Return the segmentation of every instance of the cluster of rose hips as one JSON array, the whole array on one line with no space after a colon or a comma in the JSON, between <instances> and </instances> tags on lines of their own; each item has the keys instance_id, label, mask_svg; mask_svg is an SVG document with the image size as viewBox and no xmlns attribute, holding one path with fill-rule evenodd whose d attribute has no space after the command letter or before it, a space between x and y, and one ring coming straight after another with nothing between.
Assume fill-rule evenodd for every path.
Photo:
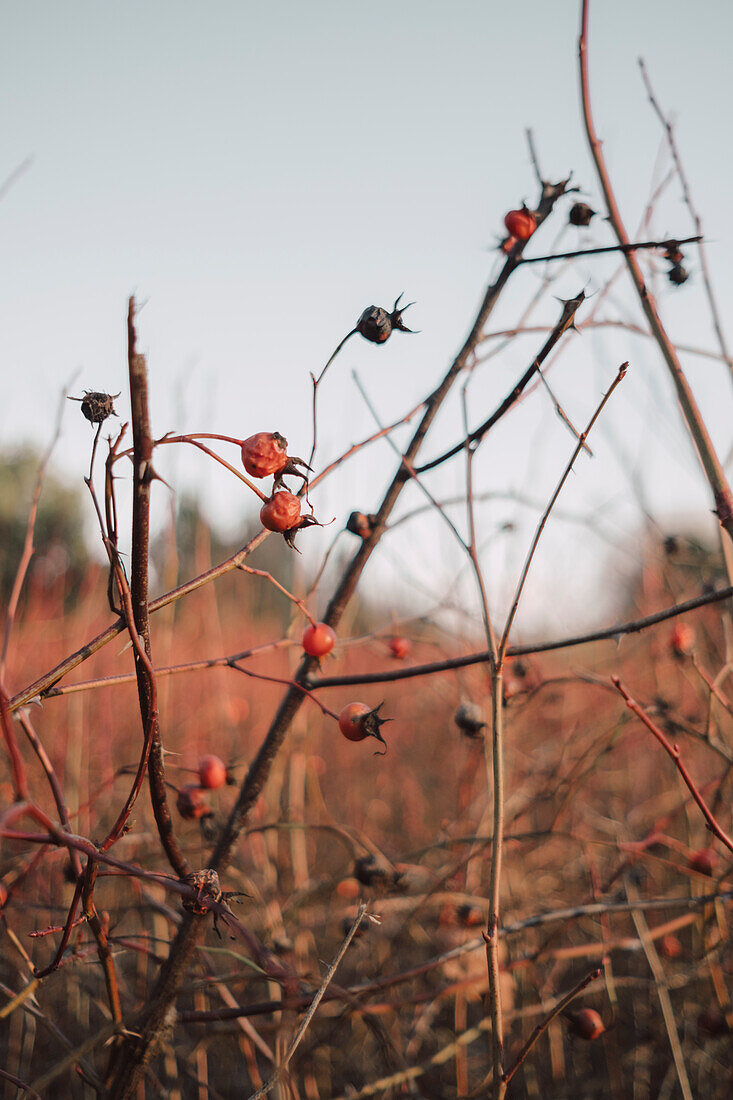
<instances>
[{"instance_id":1,"label":"cluster of rose hips","mask_svg":"<svg viewBox=\"0 0 733 1100\"><path fill-rule=\"evenodd\" d=\"M301 459L287 454L287 441L279 432L260 432L244 440L241 450L244 468L251 476L259 479L274 475L273 491L260 510L260 521L267 530L283 534L288 544L292 546L295 535L302 527L318 524L313 515L301 515L301 499L289 491L282 480L285 475L301 477L305 486L309 480L305 471L311 468Z\"/></svg>"},{"instance_id":2,"label":"cluster of rose hips","mask_svg":"<svg viewBox=\"0 0 733 1100\"><path fill-rule=\"evenodd\" d=\"M213 754L207 754L200 759L197 770L198 782L187 784L178 791L176 805L179 813L185 820L199 820L213 816L205 791L218 789L227 784L231 785L235 782L229 770L221 759Z\"/></svg>"}]
</instances>

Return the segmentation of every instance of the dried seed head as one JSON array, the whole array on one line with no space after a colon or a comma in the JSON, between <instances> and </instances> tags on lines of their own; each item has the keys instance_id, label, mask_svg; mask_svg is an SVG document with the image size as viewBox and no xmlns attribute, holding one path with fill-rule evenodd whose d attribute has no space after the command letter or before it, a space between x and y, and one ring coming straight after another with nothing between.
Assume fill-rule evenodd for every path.
<instances>
[{"instance_id":1,"label":"dried seed head","mask_svg":"<svg viewBox=\"0 0 733 1100\"><path fill-rule=\"evenodd\" d=\"M196 894L192 897L184 897L182 902L184 909L197 915L203 915L208 912L212 902L220 902L223 897L217 872L210 867L191 873L185 877L184 882L196 890Z\"/></svg>"},{"instance_id":2,"label":"dried seed head","mask_svg":"<svg viewBox=\"0 0 733 1100\"><path fill-rule=\"evenodd\" d=\"M684 284L689 277L689 273L680 263L675 263L668 272L668 278L671 283L678 286Z\"/></svg>"},{"instance_id":3,"label":"dried seed head","mask_svg":"<svg viewBox=\"0 0 733 1100\"><path fill-rule=\"evenodd\" d=\"M473 702L464 700L459 705L454 715L454 721L457 727L468 737L472 739L478 738L486 725L483 709Z\"/></svg>"},{"instance_id":4,"label":"dried seed head","mask_svg":"<svg viewBox=\"0 0 733 1100\"><path fill-rule=\"evenodd\" d=\"M81 398L69 397L68 399L80 402L83 415L91 424L99 424L105 421L109 416L116 415L113 405L114 400L121 394L112 395L107 393L94 391L85 391L85 396Z\"/></svg>"},{"instance_id":5,"label":"dried seed head","mask_svg":"<svg viewBox=\"0 0 733 1100\"><path fill-rule=\"evenodd\" d=\"M353 511L350 515L345 528L352 533L363 539L370 538L376 518L374 515L364 513L357 511Z\"/></svg>"},{"instance_id":6,"label":"dried seed head","mask_svg":"<svg viewBox=\"0 0 733 1100\"><path fill-rule=\"evenodd\" d=\"M597 212L592 209L588 204L581 202L577 202L571 208L568 215L570 224L580 227L587 227Z\"/></svg>"},{"instance_id":7,"label":"dried seed head","mask_svg":"<svg viewBox=\"0 0 733 1100\"><path fill-rule=\"evenodd\" d=\"M410 303L406 306L399 308L402 293L395 302L391 312L387 312L384 308L371 305L364 310L356 324L356 329L365 339L378 344L386 342L394 329L411 334L415 331L404 326L402 319L403 312L415 303Z\"/></svg>"}]
</instances>

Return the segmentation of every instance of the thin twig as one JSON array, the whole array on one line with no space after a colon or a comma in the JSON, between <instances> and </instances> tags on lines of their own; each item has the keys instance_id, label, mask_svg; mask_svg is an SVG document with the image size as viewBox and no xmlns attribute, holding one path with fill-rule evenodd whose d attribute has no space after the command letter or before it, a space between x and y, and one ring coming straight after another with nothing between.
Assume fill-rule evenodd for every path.
<instances>
[{"instance_id":1,"label":"thin twig","mask_svg":"<svg viewBox=\"0 0 733 1100\"><path fill-rule=\"evenodd\" d=\"M357 915L335 958L329 967L317 992L281 1063L272 1076L263 1086L250 1096L249 1100L256 1100L267 1095L284 1074L312 1019L343 957L359 927L366 912L367 906L363 903L359 908Z\"/></svg>"},{"instance_id":2,"label":"thin twig","mask_svg":"<svg viewBox=\"0 0 733 1100\"><path fill-rule=\"evenodd\" d=\"M684 417L714 498L715 508L721 526L733 539L733 497L723 468L681 365L676 351L662 323L654 299L646 285L640 266L633 251L624 251L624 257L642 307L673 380ZM583 114L588 141L608 211L608 219L620 245L626 245L630 243L614 194L591 113L588 65L588 27L590 0L583 0L579 44L579 57Z\"/></svg>"},{"instance_id":3,"label":"thin twig","mask_svg":"<svg viewBox=\"0 0 733 1100\"><path fill-rule=\"evenodd\" d=\"M600 976L601 968L596 968L579 981L575 987L559 1001L541 1023L537 1025L519 1053L512 1068L505 1076L505 1084L509 1083L526 1058L532 1048L549 1025L589 984Z\"/></svg>"},{"instance_id":4,"label":"thin twig","mask_svg":"<svg viewBox=\"0 0 733 1100\"><path fill-rule=\"evenodd\" d=\"M619 676L615 675L610 678L613 684L626 701L626 705L643 723L657 739L673 761L684 782L702 813L710 831L733 853L733 839L723 829L713 814L681 759L679 745L670 743L663 732L649 717L644 710L631 696L620 680Z\"/></svg>"}]
</instances>

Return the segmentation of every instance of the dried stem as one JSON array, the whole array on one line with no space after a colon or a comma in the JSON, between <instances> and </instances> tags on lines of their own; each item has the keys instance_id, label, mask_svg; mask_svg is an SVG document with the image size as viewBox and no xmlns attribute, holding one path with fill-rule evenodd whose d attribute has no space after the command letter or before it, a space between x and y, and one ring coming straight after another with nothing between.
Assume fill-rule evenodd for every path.
<instances>
[{"instance_id":1,"label":"dried stem","mask_svg":"<svg viewBox=\"0 0 733 1100\"><path fill-rule=\"evenodd\" d=\"M625 700L627 706L643 723L657 739L673 761L684 782L702 813L711 832L733 853L733 839L722 828L713 814L681 759L679 745L670 743L661 729L649 717L641 706L631 696L620 680L619 676L613 675L610 680Z\"/></svg>"},{"instance_id":2,"label":"dried stem","mask_svg":"<svg viewBox=\"0 0 733 1100\"><path fill-rule=\"evenodd\" d=\"M507 648L508 639L518 607L521 596L536 549L552 509L583 448L587 437L611 396L626 374L628 363L623 363L620 368L617 375L592 416L584 432L580 434L579 441L541 518L524 564L499 647L499 659L502 660Z\"/></svg>"},{"instance_id":3,"label":"dried stem","mask_svg":"<svg viewBox=\"0 0 733 1100\"><path fill-rule=\"evenodd\" d=\"M415 470L419 474L425 472L440 465L461 451L468 445L477 446L494 425L511 409L564 333L574 327L575 314L585 298L583 290L574 298L564 302L560 318L552 330L541 350L511 391L491 416L478 427L466 435L465 439L460 442L441 455Z\"/></svg>"},{"instance_id":4,"label":"dried stem","mask_svg":"<svg viewBox=\"0 0 733 1100\"><path fill-rule=\"evenodd\" d=\"M579 981L577 985L564 996L554 1007L541 1023L536 1026L529 1038L520 1051L511 1070L505 1075L505 1085L509 1083L526 1058L532 1048L550 1024L589 984L600 976L601 968L596 968Z\"/></svg>"},{"instance_id":5,"label":"dried stem","mask_svg":"<svg viewBox=\"0 0 733 1100\"><path fill-rule=\"evenodd\" d=\"M639 263L633 251L624 251L624 257L642 307L672 377L683 414L714 497L716 514L722 527L733 539L733 497L726 476L678 358L677 352L662 323L654 299L646 285ZM584 120L589 144L608 211L608 219L620 245L630 244L614 194L591 113L588 68L588 25L590 0L583 0L579 44L580 79Z\"/></svg>"},{"instance_id":6,"label":"dried stem","mask_svg":"<svg viewBox=\"0 0 733 1100\"><path fill-rule=\"evenodd\" d=\"M142 641L147 661L143 661L136 649L135 657L139 702L144 734L150 729L150 750L148 762L148 772L152 805L161 842L171 865L182 879L189 873L189 866L176 841L167 797L163 750L155 696L154 678L152 672L148 600L150 486L156 476L152 464L153 447L148 408L147 370L145 360L136 350L135 313L134 299L130 298L128 312L128 356L133 438L133 502L130 588L135 631Z\"/></svg>"}]
</instances>

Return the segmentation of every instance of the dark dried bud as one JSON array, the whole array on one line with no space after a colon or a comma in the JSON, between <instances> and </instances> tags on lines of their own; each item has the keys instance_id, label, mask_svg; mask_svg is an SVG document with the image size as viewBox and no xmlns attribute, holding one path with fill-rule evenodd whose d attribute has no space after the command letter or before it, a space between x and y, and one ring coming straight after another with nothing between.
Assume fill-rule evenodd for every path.
<instances>
[{"instance_id":1,"label":"dark dried bud","mask_svg":"<svg viewBox=\"0 0 733 1100\"><path fill-rule=\"evenodd\" d=\"M363 885L368 887L393 885L395 880L395 873L386 865L378 862L373 854L369 854L355 860L353 870L353 876Z\"/></svg>"},{"instance_id":2,"label":"dark dried bud","mask_svg":"<svg viewBox=\"0 0 733 1100\"><path fill-rule=\"evenodd\" d=\"M596 213L588 204L581 202L577 202L571 208L568 215L570 224L580 227L587 227Z\"/></svg>"},{"instance_id":3,"label":"dark dried bud","mask_svg":"<svg viewBox=\"0 0 733 1100\"><path fill-rule=\"evenodd\" d=\"M365 339L378 344L384 343L395 329L409 333L414 331L403 325L402 318L403 312L415 303L409 303L406 307L398 308L402 293L395 302L392 312L388 313L384 308L372 305L366 308L355 325L356 329Z\"/></svg>"},{"instance_id":4,"label":"dark dried bud","mask_svg":"<svg viewBox=\"0 0 733 1100\"><path fill-rule=\"evenodd\" d=\"M454 716L454 721L457 727L468 737L472 739L477 739L486 726L483 709L471 701L463 701L458 707Z\"/></svg>"},{"instance_id":5,"label":"dark dried bud","mask_svg":"<svg viewBox=\"0 0 733 1100\"><path fill-rule=\"evenodd\" d=\"M352 533L363 539L367 539L372 533L376 517L370 514L354 511L350 515L345 528Z\"/></svg>"},{"instance_id":6,"label":"dark dried bud","mask_svg":"<svg viewBox=\"0 0 733 1100\"><path fill-rule=\"evenodd\" d=\"M668 273L668 278L671 283L678 286L684 284L689 277L689 273L687 271L681 264L677 263L672 266Z\"/></svg>"},{"instance_id":7,"label":"dark dried bud","mask_svg":"<svg viewBox=\"0 0 733 1100\"><path fill-rule=\"evenodd\" d=\"M363 937L367 933L369 926L366 920L362 920L362 921L357 928L352 938L352 942ZM341 932L344 937L350 932L354 922L353 918L346 917L342 919L341 926Z\"/></svg>"},{"instance_id":8,"label":"dark dried bud","mask_svg":"<svg viewBox=\"0 0 733 1100\"><path fill-rule=\"evenodd\" d=\"M669 243L664 252L664 258L672 264L677 265L681 264L683 260L683 255L677 243L678 242L669 242Z\"/></svg>"},{"instance_id":9,"label":"dark dried bud","mask_svg":"<svg viewBox=\"0 0 733 1100\"><path fill-rule=\"evenodd\" d=\"M184 896L182 904L186 910L197 915L204 915L211 907L211 902L216 903L221 901L223 897L217 872L209 867L192 873L185 877L184 882L195 889L195 894L189 897Z\"/></svg>"},{"instance_id":10,"label":"dark dried bud","mask_svg":"<svg viewBox=\"0 0 733 1100\"><path fill-rule=\"evenodd\" d=\"M105 421L108 417L116 414L112 402L121 394L111 395L103 392L91 391L85 391L85 395L82 399L70 397L69 399L81 402L81 410L85 418L92 424L99 424Z\"/></svg>"}]
</instances>

